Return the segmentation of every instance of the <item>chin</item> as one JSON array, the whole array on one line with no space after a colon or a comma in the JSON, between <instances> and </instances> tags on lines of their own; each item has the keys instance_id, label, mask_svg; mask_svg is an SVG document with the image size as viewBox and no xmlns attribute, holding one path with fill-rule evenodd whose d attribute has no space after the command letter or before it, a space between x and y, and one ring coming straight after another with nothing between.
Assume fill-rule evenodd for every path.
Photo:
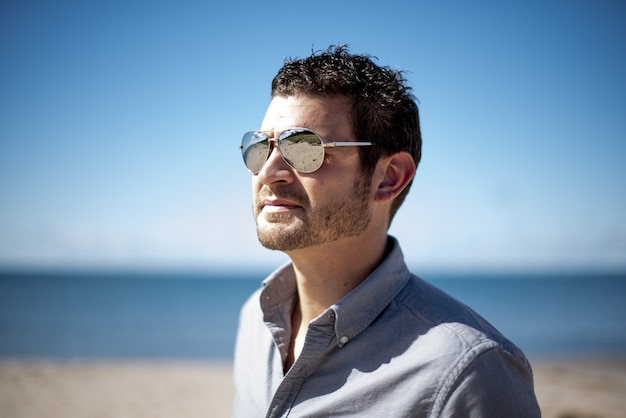
<instances>
[{"instance_id":1,"label":"chin","mask_svg":"<svg viewBox=\"0 0 626 418\"><path fill-rule=\"evenodd\" d=\"M281 227L275 224L271 224L267 228L257 227L257 234L259 242L266 248L273 250L284 251L290 251L305 248L311 245L310 235L297 228Z\"/></svg>"}]
</instances>

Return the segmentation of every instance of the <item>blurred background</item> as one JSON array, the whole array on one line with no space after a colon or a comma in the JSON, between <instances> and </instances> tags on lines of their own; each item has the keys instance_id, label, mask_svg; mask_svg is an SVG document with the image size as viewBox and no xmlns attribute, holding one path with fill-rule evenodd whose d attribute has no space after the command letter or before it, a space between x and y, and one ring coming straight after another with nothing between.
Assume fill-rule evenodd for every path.
<instances>
[{"instance_id":1,"label":"blurred background","mask_svg":"<svg viewBox=\"0 0 626 418\"><path fill-rule=\"evenodd\" d=\"M0 17L0 267L3 272L0 291L0 356L165 356L230 358L238 308L266 274L287 259L283 254L265 250L257 242L250 202L250 176L241 161L238 145L243 132L259 127L270 98L270 82L285 58L303 57L334 44L347 44L352 52L371 54L380 64L404 71L420 105L424 141L423 160L409 196L390 230L399 239L412 270L475 307L532 354L625 353L626 205L626 127L626 5L617 1L528 1L517 4L482 1L409 2L325 1L312 2L94 1L26 1L2 1Z\"/></svg>"},{"instance_id":2,"label":"blurred background","mask_svg":"<svg viewBox=\"0 0 626 418\"><path fill-rule=\"evenodd\" d=\"M237 150L242 133L259 127L269 100L269 83L285 58L302 57L333 44L348 44L352 52L374 55L380 64L404 71L420 104L425 153L412 192L390 231L402 241L409 263L417 269L529 270L584 269L623 271L626 266L625 124L626 104L626 7L619 1L534 1L508 5L487 1L404 2L320 1L310 5L284 1L255 2L37 1L2 1L0 19L0 264L5 267L151 268L194 269L272 268L285 257L265 250L257 243L250 205L250 177Z\"/></svg>"},{"instance_id":3,"label":"blurred background","mask_svg":"<svg viewBox=\"0 0 626 418\"><path fill-rule=\"evenodd\" d=\"M373 55L380 64L404 71L420 105L424 147L414 186L389 231L400 240L411 270L472 306L518 344L536 364L537 392L545 417L623 417L626 362L571 369L562 366L561 360L623 360L626 356L626 117L626 6L620 1L571 0L508 2L486 1L240 1L75 1L3 0L0 11L0 415L13 418L36 416L151 416L228 416L231 397L228 368L151 369L126 361L121 368L99 368L81 361L156 360L231 362L239 308L264 277L287 258L283 254L263 249L257 242L250 202L250 178L237 149L243 132L258 128L270 99L270 81L285 59L303 57L334 44L348 44L352 52ZM579 416L549 402L578 406Z\"/></svg>"}]
</instances>

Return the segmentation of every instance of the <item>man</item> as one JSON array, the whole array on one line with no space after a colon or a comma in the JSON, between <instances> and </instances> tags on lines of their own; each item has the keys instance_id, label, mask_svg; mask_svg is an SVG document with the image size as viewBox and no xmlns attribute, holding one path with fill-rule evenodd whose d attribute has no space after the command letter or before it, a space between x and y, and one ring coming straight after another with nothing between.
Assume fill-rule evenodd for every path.
<instances>
[{"instance_id":1,"label":"man","mask_svg":"<svg viewBox=\"0 0 626 418\"><path fill-rule=\"evenodd\" d=\"M309 58L286 62L272 82L272 99L259 131L248 132L241 141L244 162L252 173L253 205L259 241L267 248L285 252L292 261L269 276L242 309L235 356L235 417L325 417L334 416L379 417L540 417L533 389L532 371L522 352L475 312L408 272L398 242L386 232L408 191L421 156L421 138L417 105L401 73L375 64L369 57L350 54L345 47L333 47Z\"/></svg>"}]
</instances>

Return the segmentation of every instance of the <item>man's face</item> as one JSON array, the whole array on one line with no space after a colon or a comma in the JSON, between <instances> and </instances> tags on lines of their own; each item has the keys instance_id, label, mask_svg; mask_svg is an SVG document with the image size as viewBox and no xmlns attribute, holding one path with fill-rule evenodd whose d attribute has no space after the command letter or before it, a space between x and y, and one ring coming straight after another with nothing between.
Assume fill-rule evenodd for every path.
<instances>
[{"instance_id":1,"label":"man's face","mask_svg":"<svg viewBox=\"0 0 626 418\"><path fill-rule=\"evenodd\" d=\"M359 235L366 230L370 222L371 179L361 173L357 147L327 148L323 166L315 172L306 174L298 172L285 163L275 147L259 174L253 176L253 204L259 240L267 248L285 251L297 250ZM273 98L260 129L276 138L284 130L295 127L308 128L319 134L326 142L341 141L355 141L351 113L352 104L350 99L343 97L290 96Z\"/></svg>"}]
</instances>

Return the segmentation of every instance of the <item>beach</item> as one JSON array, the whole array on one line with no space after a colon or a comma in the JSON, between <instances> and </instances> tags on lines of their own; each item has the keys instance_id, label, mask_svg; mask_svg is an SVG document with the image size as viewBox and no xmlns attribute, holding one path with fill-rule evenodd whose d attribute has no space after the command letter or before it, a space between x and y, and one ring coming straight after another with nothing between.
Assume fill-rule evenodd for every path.
<instances>
[{"instance_id":1,"label":"beach","mask_svg":"<svg viewBox=\"0 0 626 418\"><path fill-rule=\"evenodd\" d=\"M233 395L231 363L193 361L22 361L5 359L0 361L0 416L4 418L27 418L44 416L51 418L157 418L161 417L218 418L230 416ZM535 377L536 392L544 418L624 418L626 414L626 359L593 359L587 360L532 360Z\"/></svg>"}]
</instances>

